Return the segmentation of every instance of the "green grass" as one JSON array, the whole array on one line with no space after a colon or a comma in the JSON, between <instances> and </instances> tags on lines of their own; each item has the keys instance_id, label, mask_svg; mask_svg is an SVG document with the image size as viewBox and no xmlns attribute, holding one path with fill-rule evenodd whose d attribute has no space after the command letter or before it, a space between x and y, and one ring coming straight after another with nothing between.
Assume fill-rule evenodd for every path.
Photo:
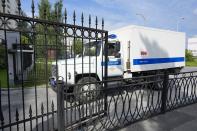
<instances>
[{"instance_id":1,"label":"green grass","mask_svg":"<svg viewBox=\"0 0 197 131\"><path fill-rule=\"evenodd\" d=\"M197 67L197 59L193 60L195 61L188 61L186 62L186 66Z\"/></svg>"},{"instance_id":2,"label":"green grass","mask_svg":"<svg viewBox=\"0 0 197 131\"><path fill-rule=\"evenodd\" d=\"M48 82L48 78L50 77L51 73L51 62L48 62L48 70L46 74L46 64L44 62L40 62L40 61L36 63L36 73L37 71L36 76L34 70L32 70L29 72L28 73L27 80L25 80L24 79L23 84L25 88L37 86L45 84L49 83ZM1 84L0 86L1 88L5 88L9 87L7 85L7 70L5 69L0 69L0 80ZM21 87L22 83L19 83L14 86L15 87ZM11 89L13 87L12 85Z\"/></svg>"},{"instance_id":3,"label":"green grass","mask_svg":"<svg viewBox=\"0 0 197 131\"><path fill-rule=\"evenodd\" d=\"M34 70L33 70L29 73L27 81L24 82L24 86L26 87L30 87L35 86L35 83L38 87L40 85L47 84L48 82L48 78L50 77L51 73L51 62L48 62L48 67L47 65L48 69L47 72L49 73L46 73L46 63L42 62L37 62L36 65L36 76Z\"/></svg>"},{"instance_id":4,"label":"green grass","mask_svg":"<svg viewBox=\"0 0 197 131\"><path fill-rule=\"evenodd\" d=\"M5 69L0 69L0 80L1 84L0 87L3 88L7 88L7 70Z\"/></svg>"}]
</instances>

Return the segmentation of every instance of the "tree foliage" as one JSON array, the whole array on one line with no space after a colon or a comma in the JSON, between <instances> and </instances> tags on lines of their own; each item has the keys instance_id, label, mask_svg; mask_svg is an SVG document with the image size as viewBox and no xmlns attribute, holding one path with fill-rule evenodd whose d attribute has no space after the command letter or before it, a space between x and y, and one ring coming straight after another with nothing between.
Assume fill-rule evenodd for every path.
<instances>
[{"instance_id":1,"label":"tree foliage","mask_svg":"<svg viewBox=\"0 0 197 131\"><path fill-rule=\"evenodd\" d=\"M75 54L82 54L83 50L82 52L82 40L81 39L76 39L74 44L73 42L73 48L74 46L73 50Z\"/></svg>"},{"instance_id":2,"label":"tree foliage","mask_svg":"<svg viewBox=\"0 0 197 131\"><path fill-rule=\"evenodd\" d=\"M62 10L63 6L62 0L59 0L61 1L57 1L54 5L54 9L51 11L52 17L51 15L52 19L53 20L60 22L63 20Z\"/></svg>"},{"instance_id":3,"label":"tree foliage","mask_svg":"<svg viewBox=\"0 0 197 131\"><path fill-rule=\"evenodd\" d=\"M55 49L56 47L61 47L63 39L63 37L61 37L61 34L63 34L63 30L61 28L50 25L41 25L41 24L36 26L36 31L39 32L39 35L36 36L36 43L42 46L39 46L39 49L37 49L37 55L40 57L46 57L47 50L45 45L54 45L52 46L56 51L57 55L61 55L62 53L62 51L58 49L59 50ZM39 19L43 19L51 21L61 22L63 16L62 15L62 6L63 8L62 0L60 0L54 3L54 5L51 5L49 1L50 0L40 0L40 3L38 4L39 10Z\"/></svg>"},{"instance_id":4,"label":"tree foliage","mask_svg":"<svg viewBox=\"0 0 197 131\"><path fill-rule=\"evenodd\" d=\"M33 41L30 33L25 32L21 32L21 40L22 44L29 44L33 43ZM17 26L19 29L24 30L30 30L30 26L28 22L24 21L20 21L16 23L19 24ZM27 17L27 16L24 11L21 11L21 15Z\"/></svg>"},{"instance_id":5,"label":"tree foliage","mask_svg":"<svg viewBox=\"0 0 197 131\"><path fill-rule=\"evenodd\" d=\"M186 50L185 55L186 61L190 61L190 62L194 61L194 59L191 51L190 50Z\"/></svg>"},{"instance_id":6,"label":"tree foliage","mask_svg":"<svg viewBox=\"0 0 197 131\"><path fill-rule=\"evenodd\" d=\"M48 0L40 0L40 3L38 5L39 13L39 17L40 19L44 19L51 20L51 5Z\"/></svg>"}]
</instances>

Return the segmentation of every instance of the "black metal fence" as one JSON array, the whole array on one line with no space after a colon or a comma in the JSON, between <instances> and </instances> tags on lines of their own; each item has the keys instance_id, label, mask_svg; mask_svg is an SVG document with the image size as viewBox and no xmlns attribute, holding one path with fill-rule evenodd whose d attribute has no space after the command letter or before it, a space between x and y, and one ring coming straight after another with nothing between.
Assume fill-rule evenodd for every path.
<instances>
[{"instance_id":1,"label":"black metal fence","mask_svg":"<svg viewBox=\"0 0 197 131\"><path fill-rule=\"evenodd\" d=\"M96 90L92 92L96 93L101 92L100 97L92 101L87 102L87 99L82 103L74 101L72 102L66 101L64 106L65 108L66 130L77 130L81 129L86 130L110 130L119 129L136 122L142 120L167 112L180 107L195 103L197 102L197 93L196 95L197 85L196 81L197 79L197 72L187 72L183 73L172 74L166 73L157 75L138 77L130 79L120 79L109 81L107 81L108 85L107 89ZM68 92L65 97L72 96L72 93L68 94ZM105 109L105 102L107 102L107 106ZM102 84L106 81L103 81L98 84ZM92 82L88 84L93 84Z\"/></svg>"},{"instance_id":2,"label":"black metal fence","mask_svg":"<svg viewBox=\"0 0 197 131\"><path fill-rule=\"evenodd\" d=\"M63 130L112 130L121 128L134 122L154 116L176 108L197 102L196 89L197 72L192 72L172 74L167 73L148 76L135 77L130 79L122 79L108 80L109 51L108 31L104 30L104 21L99 22L96 16L93 23L92 16L88 16L88 23L85 22L85 15L81 15L80 25L77 25L76 12L73 13L72 24L68 24L67 14L66 9L64 15L64 22L60 21L58 13L55 14L56 21L49 21L46 16L46 8L42 14L46 19L38 19L35 15L35 10L34 3L32 3L32 18L24 16L22 17L20 0L18 3L18 14L6 14L6 1L2 1L2 6L3 12L0 13L0 32L3 37L3 43L1 43L0 66L0 129L3 131L36 131ZM20 25L26 25L25 27Z\"/></svg>"},{"instance_id":3,"label":"black metal fence","mask_svg":"<svg viewBox=\"0 0 197 131\"><path fill-rule=\"evenodd\" d=\"M95 62L97 62L98 54L97 49L102 50L105 48L103 47L107 40L108 32L104 30L104 20L100 21L97 17L92 18L89 14L87 22L85 20L86 16L82 13L78 22L76 12L74 12L71 20L67 19L68 15L65 9L63 17L59 17L63 14L58 14L58 10L56 7L53 20L50 20L47 14L47 8L44 8L44 12L40 12L39 16L35 16L35 6L33 0L31 5L32 11L32 17L25 16L21 8L20 0L18 1L16 14L11 14L7 13L7 1L1 1L0 23L0 33L2 37L1 48L1 54L0 85L1 89L0 96L1 100L0 115L1 124L0 129L4 131L10 130L53 130L57 129L57 99L55 89L50 88L49 80L52 76L58 78L59 76L58 71L64 72L64 79L67 84L67 78L68 70L70 74L71 70L67 65L73 65L72 73L75 74L78 61L81 60L82 66L80 70L82 75L87 76L84 72L84 63L90 67L91 65L91 56L95 56ZM99 70L95 68L94 72L103 71L101 78L102 81L107 72L103 73L106 66ZM62 70L58 69L57 70L59 62L64 62ZM99 43L99 47L90 45L91 41ZM104 63L105 56L100 60ZM67 24L69 20L73 24ZM72 63L68 62L72 59ZM41 16L44 18L39 18Z\"/></svg>"}]
</instances>

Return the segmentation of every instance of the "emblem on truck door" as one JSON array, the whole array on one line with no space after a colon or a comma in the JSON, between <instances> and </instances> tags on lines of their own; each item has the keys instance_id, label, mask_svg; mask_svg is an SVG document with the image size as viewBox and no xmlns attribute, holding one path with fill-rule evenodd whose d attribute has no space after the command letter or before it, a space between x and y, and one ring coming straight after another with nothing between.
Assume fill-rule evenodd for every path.
<instances>
[{"instance_id":1,"label":"emblem on truck door","mask_svg":"<svg viewBox=\"0 0 197 131\"><path fill-rule=\"evenodd\" d=\"M115 34L111 34L107 37L111 39L116 39L117 37L117 35Z\"/></svg>"}]
</instances>

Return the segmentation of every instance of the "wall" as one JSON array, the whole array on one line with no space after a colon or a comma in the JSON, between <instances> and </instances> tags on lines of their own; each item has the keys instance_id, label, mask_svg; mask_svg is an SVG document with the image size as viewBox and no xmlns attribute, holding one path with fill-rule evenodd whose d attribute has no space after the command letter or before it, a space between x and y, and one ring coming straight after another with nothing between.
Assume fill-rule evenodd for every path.
<instances>
[{"instance_id":1,"label":"wall","mask_svg":"<svg viewBox=\"0 0 197 131\"><path fill-rule=\"evenodd\" d=\"M191 51L193 55L193 56L197 57L197 37L195 38L189 38L188 41L187 49Z\"/></svg>"}]
</instances>

